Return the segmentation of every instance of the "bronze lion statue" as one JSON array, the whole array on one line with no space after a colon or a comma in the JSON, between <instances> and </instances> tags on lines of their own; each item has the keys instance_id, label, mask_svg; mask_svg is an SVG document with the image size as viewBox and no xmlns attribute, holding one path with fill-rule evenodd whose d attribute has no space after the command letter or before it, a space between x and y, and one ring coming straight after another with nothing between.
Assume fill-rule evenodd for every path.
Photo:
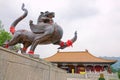
<instances>
[{"instance_id":1,"label":"bronze lion statue","mask_svg":"<svg viewBox=\"0 0 120 80\"><path fill-rule=\"evenodd\" d=\"M73 44L76 40L77 38L77 34L75 31L74 37L66 42L61 41L62 35L63 35L63 31L61 27L57 24L56 23L50 24L48 23L49 21L45 23L41 23L37 22L39 23L35 25L31 19L29 23L31 30L32 31L24 30L25 29L17 30L15 32L15 28L18 23L19 22L26 17L28 13L27 9L24 8L24 3L21 8L24 12L24 14L18 18L12 23L10 27L10 31L13 35L12 39L6 44L6 47L12 46L18 43L22 43L23 44L23 48L21 49L21 53L26 53L27 48L30 46L31 46L29 52L27 53L32 54L34 54L34 51L38 44L41 44L39 45L44 44L42 45L49 44L59 45L61 46L57 49L63 49L67 47L72 45L72 42ZM42 18L37 19L39 20Z\"/></svg>"}]
</instances>

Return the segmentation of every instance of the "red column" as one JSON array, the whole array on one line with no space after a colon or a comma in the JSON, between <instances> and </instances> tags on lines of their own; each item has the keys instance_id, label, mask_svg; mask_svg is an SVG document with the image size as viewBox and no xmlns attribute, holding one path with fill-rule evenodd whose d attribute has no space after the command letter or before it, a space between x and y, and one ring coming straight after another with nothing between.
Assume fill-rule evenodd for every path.
<instances>
[{"instance_id":1,"label":"red column","mask_svg":"<svg viewBox=\"0 0 120 80\"><path fill-rule=\"evenodd\" d=\"M93 65L93 69L94 73L96 70L95 69L95 65Z\"/></svg>"},{"instance_id":2,"label":"red column","mask_svg":"<svg viewBox=\"0 0 120 80\"><path fill-rule=\"evenodd\" d=\"M102 70L100 71L104 71L104 65L100 66L102 67Z\"/></svg>"}]
</instances>

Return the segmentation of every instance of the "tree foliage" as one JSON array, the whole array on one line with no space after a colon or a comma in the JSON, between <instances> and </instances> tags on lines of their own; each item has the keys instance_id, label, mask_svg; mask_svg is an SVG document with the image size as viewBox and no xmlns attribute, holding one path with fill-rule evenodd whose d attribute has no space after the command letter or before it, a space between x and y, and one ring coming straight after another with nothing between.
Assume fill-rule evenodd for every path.
<instances>
[{"instance_id":1,"label":"tree foliage","mask_svg":"<svg viewBox=\"0 0 120 80\"><path fill-rule=\"evenodd\" d=\"M115 73L118 71L111 66L111 70L114 74Z\"/></svg>"},{"instance_id":2,"label":"tree foliage","mask_svg":"<svg viewBox=\"0 0 120 80\"><path fill-rule=\"evenodd\" d=\"M120 69L118 69L118 76L120 80Z\"/></svg>"},{"instance_id":3,"label":"tree foliage","mask_svg":"<svg viewBox=\"0 0 120 80\"><path fill-rule=\"evenodd\" d=\"M0 45L1 47L6 40L9 40L13 37L10 35L11 34L6 31L5 30L3 27L2 23L1 22L0 20Z\"/></svg>"},{"instance_id":4,"label":"tree foliage","mask_svg":"<svg viewBox=\"0 0 120 80\"><path fill-rule=\"evenodd\" d=\"M114 69L112 66L111 69L114 74L115 73L117 72L118 74L119 80L120 78L120 68L118 69Z\"/></svg>"}]
</instances>

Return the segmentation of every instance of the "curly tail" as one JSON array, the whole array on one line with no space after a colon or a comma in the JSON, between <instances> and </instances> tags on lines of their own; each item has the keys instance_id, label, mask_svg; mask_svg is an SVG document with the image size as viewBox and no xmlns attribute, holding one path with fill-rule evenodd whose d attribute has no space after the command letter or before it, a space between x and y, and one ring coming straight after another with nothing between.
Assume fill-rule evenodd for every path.
<instances>
[{"instance_id":1,"label":"curly tail","mask_svg":"<svg viewBox=\"0 0 120 80\"><path fill-rule=\"evenodd\" d=\"M59 43L60 47L57 49L63 49L67 47L72 46L72 45L77 39L77 31L75 31L74 36L74 37L66 42L60 41Z\"/></svg>"},{"instance_id":2,"label":"curly tail","mask_svg":"<svg viewBox=\"0 0 120 80\"><path fill-rule=\"evenodd\" d=\"M10 29L10 31L13 35L15 31L15 28L18 23L19 22L27 16L28 12L28 10L23 7L25 6L23 2L21 9L24 11L24 14L18 18L11 24Z\"/></svg>"}]
</instances>

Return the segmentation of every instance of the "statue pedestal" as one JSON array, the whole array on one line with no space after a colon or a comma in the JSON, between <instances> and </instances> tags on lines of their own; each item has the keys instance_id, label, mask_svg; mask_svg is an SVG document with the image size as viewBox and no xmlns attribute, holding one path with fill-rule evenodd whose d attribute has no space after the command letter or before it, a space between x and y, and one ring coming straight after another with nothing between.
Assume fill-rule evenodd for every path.
<instances>
[{"instance_id":1,"label":"statue pedestal","mask_svg":"<svg viewBox=\"0 0 120 80\"><path fill-rule=\"evenodd\" d=\"M29 54L30 57L35 59L39 59L40 55L36 54Z\"/></svg>"}]
</instances>

